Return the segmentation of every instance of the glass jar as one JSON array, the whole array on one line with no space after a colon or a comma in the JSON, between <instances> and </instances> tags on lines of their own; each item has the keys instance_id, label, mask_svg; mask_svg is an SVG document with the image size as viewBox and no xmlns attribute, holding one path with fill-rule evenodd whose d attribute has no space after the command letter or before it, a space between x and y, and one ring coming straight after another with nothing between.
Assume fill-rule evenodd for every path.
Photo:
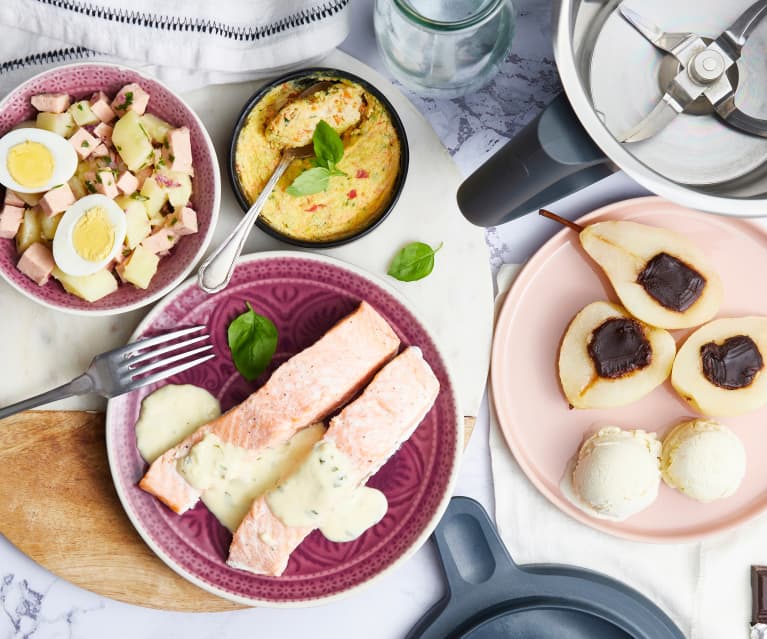
<instances>
[{"instance_id":1,"label":"glass jar","mask_svg":"<svg viewBox=\"0 0 767 639\"><path fill-rule=\"evenodd\" d=\"M387 66L394 77L420 94L435 97L455 97L476 90L487 82L494 74L510 48L515 21L513 7L510 0L376 0L374 23L378 48Z\"/></svg>"}]
</instances>

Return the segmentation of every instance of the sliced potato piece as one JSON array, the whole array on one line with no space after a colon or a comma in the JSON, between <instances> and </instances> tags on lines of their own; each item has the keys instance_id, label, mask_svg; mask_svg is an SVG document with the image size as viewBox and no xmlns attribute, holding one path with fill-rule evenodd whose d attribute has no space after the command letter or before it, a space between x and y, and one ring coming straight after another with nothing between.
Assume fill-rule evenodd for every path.
<instances>
[{"instance_id":1,"label":"sliced potato piece","mask_svg":"<svg viewBox=\"0 0 767 639\"><path fill-rule=\"evenodd\" d=\"M132 253L122 264L118 266L118 271L124 280L142 289L146 289L157 270L160 258L140 245L134 249Z\"/></svg>"},{"instance_id":2,"label":"sliced potato piece","mask_svg":"<svg viewBox=\"0 0 767 639\"><path fill-rule=\"evenodd\" d=\"M115 123L112 135L112 143L129 170L135 171L153 160L153 147L148 134L140 124L138 114L133 111L129 111Z\"/></svg>"},{"instance_id":3,"label":"sliced potato piece","mask_svg":"<svg viewBox=\"0 0 767 639\"><path fill-rule=\"evenodd\" d=\"M54 267L52 274L62 284L66 291L75 295L89 302L94 302L117 290L118 286L117 280L111 272L105 269L99 270L92 274L84 276L73 276L63 273L58 267Z\"/></svg>"},{"instance_id":4,"label":"sliced potato piece","mask_svg":"<svg viewBox=\"0 0 767 639\"><path fill-rule=\"evenodd\" d=\"M76 124L81 127L92 124L96 124L100 122L98 116L91 110L89 102L86 100L82 100L70 105L69 112Z\"/></svg>"},{"instance_id":5,"label":"sliced potato piece","mask_svg":"<svg viewBox=\"0 0 767 639\"><path fill-rule=\"evenodd\" d=\"M36 127L42 129L50 131L68 139L75 131L76 126L70 112L59 113L41 112L36 116Z\"/></svg>"},{"instance_id":6,"label":"sliced potato piece","mask_svg":"<svg viewBox=\"0 0 767 639\"><path fill-rule=\"evenodd\" d=\"M126 223L126 232L125 243L128 248L133 249L144 239L150 235L151 231L151 227L145 206L140 201L132 200L125 209Z\"/></svg>"},{"instance_id":7,"label":"sliced potato piece","mask_svg":"<svg viewBox=\"0 0 767 639\"><path fill-rule=\"evenodd\" d=\"M16 236L16 246L19 254L23 253L33 243L41 241L42 237L42 230L40 220L42 213L38 208L33 208L25 210L23 219Z\"/></svg>"},{"instance_id":8,"label":"sliced potato piece","mask_svg":"<svg viewBox=\"0 0 767 639\"><path fill-rule=\"evenodd\" d=\"M192 191L192 186L191 177L187 174L166 169L162 169L156 172L155 180L164 188L167 193L168 199L173 208L180 208L188 204Z\"/></svg>"},{"instance_id":9,"label":"sliced potato piece","mask_svg":"<svg viewBox=\"0 0 767 639\"><path fill-rule=\"evenodd\" d=\"M167 190L158 184L154 176L146 179L140 191L140 195L146 198L143 202L150 220L153 225L161 224L163 219L160 211L167 200Z\"/></svg>"},{"instance_id":10,"label":"sliced potato piece","mask_svg":"<svg viewBox=\"0 0 767 639\"><path fill-rule=\"evenodd\" d=\"M174 127L167 122L156 116L150 113L145 113L144 115L140 116L139 121L153 142L161 144L166 141L168 131Z\"/></svg>"},{"instance_id":11,"label":"sliced potato piece","mask_svg":"<svg viewBox=\"0 0 767 639\"><path fill-rule=\"evenodd\" d=\"M62 217L64 213L60 213L52 216L48 216L41 213L40 215L41 231L42 237L47 240L52 241Z\"/></svg>"}]
</instances>

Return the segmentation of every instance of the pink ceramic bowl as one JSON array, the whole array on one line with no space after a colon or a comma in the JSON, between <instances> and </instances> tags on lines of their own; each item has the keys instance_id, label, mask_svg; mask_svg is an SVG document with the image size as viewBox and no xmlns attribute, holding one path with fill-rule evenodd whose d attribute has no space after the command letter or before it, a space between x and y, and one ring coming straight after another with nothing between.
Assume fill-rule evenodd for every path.
<instances>
[{"instance_id":1,"label":"pink ceramic bowl","mask_svg":"<svg viewBox=\"0 0 767 639\"><path fill-rule=\"evenodd\" d=\"M90 97L93 92L101 90L112 96L124 85L133 82L140 84L150 95L148 111L177 126L186 125L190 130L195 173L191 206L197 211L199 232L185 236L167 257L162 259L157 272L146 291L130 285L121 285L117 291L91 304L68 293L53 278L44 286L40 287L16 269L18 255L13 240L0 239L0 275L19 292L43 305L66 312L85 315L107 315L121 313L147 305L161 297L186 279L204 253L211 239L218 216L220 201L220 174L215 150L208 134L199 118L181 98L160 82L133 69L117 65L98 63L83 63L63 66L43 72L20 85L0 102L0 137L19 123L32 118L36 112L30 104L30 97L39 93L57 92L70 94L78 99Z\"/></svg>"}]
</instances>

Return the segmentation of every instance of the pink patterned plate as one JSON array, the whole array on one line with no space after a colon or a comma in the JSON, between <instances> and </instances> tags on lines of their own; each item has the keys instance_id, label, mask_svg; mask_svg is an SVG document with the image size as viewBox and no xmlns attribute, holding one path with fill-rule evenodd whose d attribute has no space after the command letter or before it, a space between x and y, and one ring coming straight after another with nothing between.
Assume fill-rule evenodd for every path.
<instances>
[{"instance_id":1,"label":"pink patterned plate","mask_svg":"<svg viewBox=\"0 0 767 639\"><path fill-rule=\"evenodd\" d=\"M213 296L203 293L191 279L157 305L135 331L132 339L186 325L204 324L209 327L217 358L171 379L168 383L190 383L206 388L219 399L224 410L240 402L265 381L273 368L310 344L364 299L388 320L405 345L418 345L440 381L441 391L434 406L414 434L368 483L386 493L390 508L383 520L355 541L341 544L328 542L317 530L309 536L292 555L286 573L280 577L257 576L228 567L225 562L232 536L201 503L180 517L136 486L147 466L136 448L135 427L142 399L160 385L154 385L109 401L107 412L107 447L110 466L117 492L131 521L152 550L175 571L197 585L217 595L248 605L289 606L317 604L344 596L385 573L414 553L430 534L446 507L459 466L463 428L447 366L426 328L392 288L352 266L323 256L289 252L272 252L241 258L228 288ZM227 347L226 330L231 320L246 309L246 302L274 321L280 336L272 368L254 383L248 383L235 370Z\"/></svg>"},{"instance_id":2,"label":"pink patterned plate","mask_svg":"<svg viewBox=\"0 0 767 639\"><path fill-rule=\"evenodd\" d=\"M47 70L21 84L0 102L0 137L16 125L33 117L36 112L30 104L30 97L38 93L63 92L78 98L87 98L94 92L101 90L112 96L126 83L139 83L150 95L148 111L175 125L189 127L195 171L193 186L192 206L197 213L199 232L183 238L168 257L163 258L148 289L142 290L131 285L121 285L117 291L91 304L68 293L53 278L41 288L15 268L19 258L13 240L0 239L0 275L22 294L48 307L75 314L106 315L121 313L144 306L160 298L185 279L207 248L217 221L220 201L220 179L218 163L212 143L201 121L186 103L162 83L131 68L103 63L78 63Z\"/></svg>"},{"instance_id":3,"label":"pink patterned plate","mask_svg":"<svg viewBox=\"0 0 767 639\"><path fill-rule=\"evenodd\" d=\"M620 523L592 518L571 504L562 494L559 485L567 464L587 434L605 424L655 431L661 439L672 426L695 413L675 392L668 381L636 403L607 410L570 410L559 386L557 363L560 340L573 315L589 302L606 299L619 302L605 276L583 251L575 232L565 229L550 239L528 262L511 288L498 317L491 361L491 385L499 423L513 454L532 483L559 509L588 525L611 534L635 540L664 543L690 541L733 527L767 510L767 475L764 471L764 460L767 455L767 407L739 417L719 419L741 438L747 451L747 472L741 487L732 497L706 504L697 502L662 484L656 501L648 508ZM718 316L767 315L767 298L762 293L761 279L767 271L767 232L753 222L707 214L685 208L657 197L644 197L615 203L593 212L578 221L585 224L606 220L629 220L674 230L685 235L705 252L724 284L724 300ZM671 331L679 346L691 331Z\"/></svg>"}]
</instances>

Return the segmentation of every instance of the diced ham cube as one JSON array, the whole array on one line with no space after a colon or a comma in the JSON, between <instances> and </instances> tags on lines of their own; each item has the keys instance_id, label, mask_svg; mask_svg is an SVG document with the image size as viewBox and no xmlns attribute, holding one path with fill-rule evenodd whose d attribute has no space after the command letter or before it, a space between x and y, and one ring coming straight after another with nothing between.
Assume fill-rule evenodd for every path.
<instances>
[{"instance_id":1,"label":"diced ham cube","mask_svg":"<svg viewBox=\"0 0 767 639\"><path fill-rule=\"evenodd\" d=\"M64 183L46 192L40 200L39 204L45 214L49 217L64 211L76 201L76 199L69 185Z\"/></svg>"},{"instance_id":2,"label":"diced ham cube","mask_svg":"<svg viewBox=\"0 0 767 639\"><path fill-rule=\"evenodd\" d=\"M192 156L190 138L190 132L187 126L170 130L167 135L169 151L169 159L171 162L170 170L193 174L192 163Z\"/></svg>"},{"instance_id":3,"label":"diced ham cube","mask_svg":"<svg viewBox=\"0 0 767 639\"><path fill-rule=\"evenodd\" d=\"M102 142L111 146L111 140L113 131L113 127L109 125L104 122L102 122L93 128L93 134L103 141Z\"/></svg>"},{"instance_id":4,"label":"diced ham cube","mask_svg":"<svg viewBox=\"0 0 767 639\"><path fill-rule=\"evenodd\" d=\"M109 99L103 91L98 92L93 94L90 100L90 106L91 110L99 119L103 124L111 121L116 117L114 112L109 103Z\"/></svg>"},{"instance_id":5,"label":"diced ham cube","mask_svg":"<svg viewBox=\"0 0 767 639\"><path fill-rule=\"evenodd\" d=\"M101 143L100 142L92 152L93 157L98 158L109 158L111 164L111 159L109 156L109 151L105 144Z\"/></svg>"},{"instance_id":6,"label":"diced ham cube","mask_svg":"<svg viewBox=\"0 0 767 639\"><path fill-rule=\"evenodd\" d=\"M177 242L178 236L172 233L166 228L161 228L140 243L145 249L155 254L158 254L166 252L172 248L175 244Z\"/></svg>"},{"instance_id":7,"label":"diced ham cube","mask_svg":"<svg viewBox=\"0 0 767 639\"><path fill-rule=\"evenodd\" d=\"M143 115L146 109L150 95L142 89L137 83L131 83L121 88L111 103L111 107L114 112L119 115L123 115L128 111L134 111L139 115Z\"/></svg>"},{"instance_id":8,"label":"diced ham cube","mask_svg":"<svg viewBox=\"0 0 767 639\"><path fill-rule=\"evenodd\" d=\"M130 195L138 189L138 178L129 171L127 170L120 173L116 181L116 185L120 192L126 195Z\"/></svg>"},{"instance_id":9,"label":"diced ham cube","mask_svg":"<svg viewBox=\"0 0 767 639\"><path fill-rule=\"evenodd\" d=\"M25 205L24 200L15 192L11 190L6 188L5 192L4 203L7 205L18 207L24 207Z\"/></svg>"},{"instance_id":10,"label":"diced ham cube","mask_svg":"<svg viewBox=\"0 0 767 639\"><path fill-rule=\"evenodd\" d=\"M116 185L114 176L111 170L103 170L101 171L97 171L96 176L96 190L107 197L114 198L119 194L118 188Z\"/></svg>"},{"instance_id":11,"label":"diced ham cube","mask_svg":"<svg viewBox=\"0 0 767 639\"><path fill-rule=\"evenodd\" d=\"M24 215L24 210L23 206L15 206L6 203L0 214L0 238L10 239L16 236Z\"/></svg>"},{"instance_id":12,"label":"diced ham cube","mask_svg":"<svg viewBox=\"0 0 767 639\"><path fill-rule=\"evenodd\" d=\"M31 103L34 108L41 112L63 113L70 107L71 103L70 95L64 94L60 94L46 93L36 95L31 97Z\"/></svg>"},{"instance_id":13,"label":"diced ham cube","mask_svg":"<svg viewBox=\"0 0 767 639\"><path fill-rule=\"evenodd\" d=\"M198 232L197 217L195 211L188 207L183 207L182 209L174 211L168 218L166 223L168 229L178 236L193 234Z\"/></svg>"},{"instance_id":14,"label":"diced ham cube","mask_svg":"<svg viewBox=\"0 0 767 639\"><path fill-rule=\"evenodd\" d=\"M35 242L24 251L16 267L31 279L41 286L46 284L55 265L53 257L49 248L40 242Z\"/></svg>"},{"instance_id":15,"label":"diced ham cube","mask_svg":"<svg viewBox=\"0 0 767 639\"><path fill-rule=\"evenodd\" d=\"M95 137L84 128L78 128L76 132L69 138L69 141L72 145L80 158L81 159L88 157L99 144L99 139Z\"/></svg>"}]
</instances>

